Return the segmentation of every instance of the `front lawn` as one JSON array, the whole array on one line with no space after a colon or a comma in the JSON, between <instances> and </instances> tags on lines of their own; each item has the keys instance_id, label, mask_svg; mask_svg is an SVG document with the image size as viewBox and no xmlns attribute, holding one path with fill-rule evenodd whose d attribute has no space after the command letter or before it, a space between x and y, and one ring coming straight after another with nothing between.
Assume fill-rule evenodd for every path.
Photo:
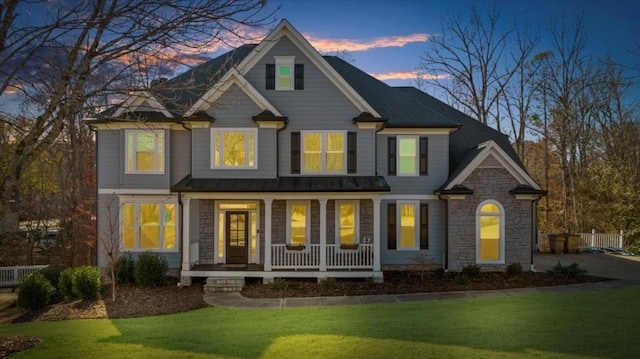
<instances>
[{"instance_id":1,"label":"front lawn","mask_svg":"<svg viewBox=\"0 0 640 359\"><path fill-rule=\"evenodd\" d=\"M25 352L16 354L15 358L336 358L621 358L639 357L640 351L637 345L640 322L637 306L640 299L640 288L562 294L438 301L418 303L268 310L246 310L218 308L208 308L177 314L142 318L62 321L25 323L0 327L0 336L25 335L44 338L43 343Z\"/></svg>"}]
</instances>

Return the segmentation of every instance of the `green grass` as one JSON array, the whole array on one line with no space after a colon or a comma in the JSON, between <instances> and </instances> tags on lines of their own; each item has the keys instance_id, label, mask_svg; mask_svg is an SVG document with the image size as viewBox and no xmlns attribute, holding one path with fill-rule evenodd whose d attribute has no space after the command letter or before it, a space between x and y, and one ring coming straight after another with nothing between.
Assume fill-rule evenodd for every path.
<instances>
[{"instance_id":1,"label":"green grass","mask_svg":"<svg viewBox=\"0 0 640 359\"><path fill-rule=\"evenodd\" d=\"M640 297L640 288L579 293L439 301L416 303L272 310L248 310L217 308L213 307L185 313L144 318L109 320L88 320L30 323L0 327L0 335L30 335L44 338L44 342L36 348L17 354L15 358L302 358L623 358L638 357L640 350L637 345L640 322L637 307Z\"/></svg>"}]
</instances>

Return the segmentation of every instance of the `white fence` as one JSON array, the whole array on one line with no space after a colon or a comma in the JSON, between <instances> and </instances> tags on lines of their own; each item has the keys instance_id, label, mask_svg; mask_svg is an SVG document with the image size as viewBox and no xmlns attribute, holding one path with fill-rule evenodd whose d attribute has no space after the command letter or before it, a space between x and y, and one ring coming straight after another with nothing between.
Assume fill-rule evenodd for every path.
<instances>
[{"instance_id":1,"label":"white fence","mask_svg":"<svg viewBox=\"0 0 640 359\"><path fill-rule=\"evenodd\" d=\"M596 233L594 228L591 233L577 233L581 239L579 246L580 248L597 247L615 247L622 248L624 244L624 235L623 231L616 233ZM549 250L548 234L539 232L538 235L538 250L542 252L548 252Z\"/></svg>"},{"instance_id":2,"label":"white fence","mask_svg":"<svg viewBox=\"0 0 640 359\"><path fill-rule=\"evenodd\" d=\"M0 267L0 286L14 286L18 284L20 280L29 275L37 272L49 266L47 265L36 265L32 266L24 266L4 267Z\"/></svg>"}]
</instances>

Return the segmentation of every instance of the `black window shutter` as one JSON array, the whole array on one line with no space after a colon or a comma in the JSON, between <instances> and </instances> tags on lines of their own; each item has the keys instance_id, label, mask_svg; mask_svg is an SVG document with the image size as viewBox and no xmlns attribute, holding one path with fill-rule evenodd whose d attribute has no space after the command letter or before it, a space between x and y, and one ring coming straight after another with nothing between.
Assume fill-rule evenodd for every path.
<instances>
[{"instance_id":1,"label":"black window shutter","mask_svg":"<svg viewBox=\"0 0 640 359\"><path fill-rule=\"evenodd\" d=\"M420 249L428 249L428 204L420 204Z\"/></svg>"},{"instance_id":2,"label":"black window shutter","mask_svg":"<svg viewBox=\"0 0 640 359\"><path fill-rule=\"evenodd\" d=\"M294 71L294 89L297 90L303 90L304 88L304 64L295 64Z\"/></svg>"},{"instance_id":3,"label":"black window shutter","mask_svg":"<svg viewBox=\"0 0 640 359\"><path fill-rule=\"evenodd\" d=\"M389 203L387 209L387 221L388 225L387 234L388 239L387 240L387 249L396 249L396 237L397 233L396 228L397 228L396 223L396 203Z\"/></svg>"},{"instance_id":4,"label":"black window shutter","mask_svg":"<svg viewBox=\"0 0 640 359\"><path fill-rule=\"evenodd\" d=\"M396 137L388 137L388 175L396 175Z\"/></svg>"},{"instance_id":5,"label":"black window shutter","mask_svg":"<svg viewBox=\"0 0 640 359\"><path fill-rule=\"evenodd\" d=\"M271 90L275 89L275 64L266 64L266 88L267 90Z\"/></svg>"},{"instance_id":6,"label":"black window shutter","mask_svg":"<svg viewBox=\"0 0 640 359\"><path fill-rule=\"evenodd\" d=\"M357 132L348 132L347 135L347 173L353 174L357 173Z\"/></svg>"},{"instance_id":7,"label":"black window shutter","mask_svg":"<svg viewBox=\"0 0 640 359\"><path fill-rule=\"evenodd\" d=\"M292 132L291 135L291 174L300 174L300 132Z\"/></svg>"},{"instance_id":8,"label":"black window shutter","mask_svg":"<svg viewBox=\"0 0 640 359\"><path fill-rule=\"evenodd\" d=\"M420 175L428 175L428 138L426 137L420 137L419 142L419 165Z\"/></svg>"}]
</instances>

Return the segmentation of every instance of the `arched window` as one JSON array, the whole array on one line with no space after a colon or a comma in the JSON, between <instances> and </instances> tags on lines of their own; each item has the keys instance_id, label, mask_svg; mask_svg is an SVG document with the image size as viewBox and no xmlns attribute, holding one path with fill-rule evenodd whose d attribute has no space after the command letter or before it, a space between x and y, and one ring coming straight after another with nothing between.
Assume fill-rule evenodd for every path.
<instances>
[{"instance_id":1,"label":"arched window","mask_svg":"<svg viewBox=\"0 0 640 359\"><path fill-rule=\"evenodd\" d=\"M502 206L498 201L488 200L481 203L478 207L476 213L476 259L477 263L486 263L505 264L504 251L504 240L505 236L504 229L504 210Z\"/></svg>"}]
</instances>

